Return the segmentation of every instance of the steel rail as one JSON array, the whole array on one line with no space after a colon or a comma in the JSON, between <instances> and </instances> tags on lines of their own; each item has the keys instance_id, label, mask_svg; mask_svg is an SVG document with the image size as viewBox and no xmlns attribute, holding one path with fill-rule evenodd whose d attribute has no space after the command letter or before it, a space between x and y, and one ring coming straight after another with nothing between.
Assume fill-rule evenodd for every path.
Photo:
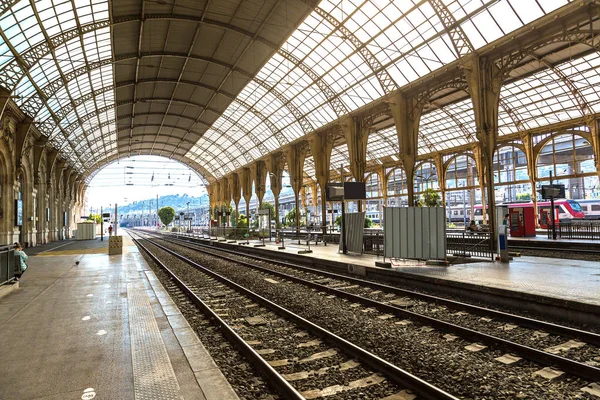
<instances>
[{"instance_id":1,"label":"steel rail","mask_svg":"<svg viewBox=\"0 0 600 400\"><path fill-rule=\"evenodd\" d=\"M514 342L437 319L409 311L396 306L386 304L357 295L353 294L280 272L225 256L216 254L190 246L174 243L181 246L230 261L302 284L312 288L332 294L370 307L374 307L384 312L411 319L423 324L432 326L442 330L458 334L464 338L492 345L523 356L530 360L544 365L557 367L575 376L594 381L598 381L600 377L600 369L589 365Z\"/></svg>"},{"instance_id":2,"label":"steel rail","mask_svg":"<svg viewBox=\"0 0 600 400\"><path fill-rule=\"evenodd\" d=\"M543 251L547 252L549 251L561 253L574 253L595 254L600 254L600 249L582 249L576 248L554 247L549 246L547 247L540 247L517 245L510 245L508 250L521 250L519 251L528 250Z\"/></svg>"},{"instance_id":3,"label":"steel rail","mask_svg":"<svg viewBox=\"0 0 600 400\"><path fill-rule=\"evenodd\" d=\"M382 373L400 385L413 391L425 399L436 400L459 400L450 394L419 378L337 335L282 307L271 301L234 282L180 254L148 239L144 239L184 262L224 283L251 298L258 303L268 308L272 311L293 321L304 329L338 347L348 354L354 357L375 370Z\"/></svg>"},{"instance_id":4,"label":"steel rail","mask_svg":"<svg viewBox=\"0 0 600 400\"><path fill-rule=\"evenodd\" d=\"M551 333L575 339L581 340L596 346L600 346L600 334L569 327L513 314L436 296L374 282L326 271L288 262L250 254L244 252L243 255L260 261L273 263L279 265L329 277L337 279L343 279L358 284L380 290L385 290L392 293L405 296L410 296L422 300L434 302L454 308L465 310L478 315L489 317L489 316L509 322L515 322L522 326L534 329L541 329ZM240 254L228 249L218 248L200 243L187 241L180 239L178 240L193 244L193 245L225 252L232 254Z\"/></svg>"},{"instance_id":5,"label":"steel rail","mask_svg":"<svg viewBox=\"0 0 600 400\"><path fill-rule=\"evenodd\" d=\"M196 307L198 307L213 324L218 327L223 334L250 362L269 382L281 395L292 400L304 400L306 399L266 361L249 345L220 317L204 302L180 279L148 249L138 240L132 237L134 243L144 250L149 256L156 263L168 274L170 278L180 289Z\"/></svg>"}]
</instances>

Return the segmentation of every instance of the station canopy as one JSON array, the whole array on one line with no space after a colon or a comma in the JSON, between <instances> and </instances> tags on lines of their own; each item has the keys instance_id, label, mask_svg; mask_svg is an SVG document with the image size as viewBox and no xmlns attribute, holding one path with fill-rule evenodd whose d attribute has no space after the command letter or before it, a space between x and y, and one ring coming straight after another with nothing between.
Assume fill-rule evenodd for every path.
<instances>
[{"instance_id":1,"label":"station canopy","mask_svg":"<svg viewBox=\"0 0 600 400\"><path fill-rule=\"evenodd\" d=\"M198 170L208 182L217 179L281 147L417 81L547 15L580 0L211 0L206 1L186 0L74 0L6 1L0 3L0 85L74 168L89 178L103 165L118 158L142 154L160 155L178 160ZM512 70L502 89L499 116L499 136L600 112L598 82L599 52L583 44L553 43L527 56ZM430 154L462 146L476 140L473 107L466 88L449 89L427 103L420 121L419 154ZM398 151L397 136L391 120L380 122L368 138L368 162L372 164L395 158ZM332 155L332 167L349 162L346 144L339 143ZM597 28L596 15L564 29ZM315 172L309 157L306 172L310 178Z\"/></svg>"}]
</instances>

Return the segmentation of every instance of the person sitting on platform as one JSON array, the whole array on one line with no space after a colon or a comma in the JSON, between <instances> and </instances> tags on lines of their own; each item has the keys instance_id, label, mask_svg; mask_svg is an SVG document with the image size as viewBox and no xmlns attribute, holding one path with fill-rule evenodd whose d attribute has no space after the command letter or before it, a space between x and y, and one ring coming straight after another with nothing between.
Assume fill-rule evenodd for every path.
<instances>
[{"instance_id":1,"label":"person sitting on platform","mask_svg":"<svg viewBox=\"0 0 600 400\"><path fill-rule=\"evenodd\" d=\"M14 242L15 249L15 253L14 251L15 256L20 256L20 272L19 274L15 274L16 276L17 281L28 267L25 261L29 258L28 257L23 250L21 246L18 242Z\"/></svg>"},{"instance_id":2,"label":"person sitting on platform","mask_svg":"<svg viewBox=\"0 0 600 400\"><path fill-rule=\"evenodd\" d=\"M476 221L472 220L471 219L469 226L466 227L466 230L470 232L475 232L479 231L479 227L477 226Z\"/></svg>"}]
</instances>

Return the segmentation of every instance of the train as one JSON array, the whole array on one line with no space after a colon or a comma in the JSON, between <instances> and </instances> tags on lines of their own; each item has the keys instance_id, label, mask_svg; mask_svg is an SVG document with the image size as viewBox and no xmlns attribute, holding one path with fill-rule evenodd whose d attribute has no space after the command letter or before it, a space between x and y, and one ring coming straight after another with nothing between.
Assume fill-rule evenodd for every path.
<instances>
[{"instance_id":1,"label":"train","mask_svg":"<svg viewBox=\"0 0 600 400\"><path fill-rule=\"evenodd\" d=\"M585 215L585 219L600 219L600 199L591 199L589 200L577 200L581 207Z\"/></svg>"},{"instance_id":2,"label":"train","mask_svg":"<svg viewBox=\"0 0 600 400\"><path fill-rule=\"evenodd\" d=\"M584 209L578 201L567 199L562 199L560 200L555 200L554 204L556 211L556 222L578 219L584 219L586 216ZM551 203L550 201L537 201L538 215L540 219L540 225L542 228L546 228L551 218L549 214ZM533 203L529 202L511 203L497 204L497 206L504 205L510 208L529 208L533 207ZM482 205L480 204L475 206L475 216L473 219L478 223L483 220L482 209ZM596 200L594 204L600 205L600 201Z\"/></svg>"}]
</instances>

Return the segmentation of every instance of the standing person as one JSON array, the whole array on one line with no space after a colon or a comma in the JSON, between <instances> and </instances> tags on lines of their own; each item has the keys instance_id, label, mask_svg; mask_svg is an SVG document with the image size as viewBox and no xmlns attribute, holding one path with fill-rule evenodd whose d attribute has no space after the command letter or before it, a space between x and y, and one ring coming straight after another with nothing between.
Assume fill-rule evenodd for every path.
<instances>
[{"instance_id":1,"label":"standing person","mask_svg":"<svg viewBox=\"0 0 600 400\"><path fill-rule=\"evenodd\" d=\"M14 242L15 250L14 254L20 256L20 273L16 274L16 279L18 280L27 268L28 267L25 261L29 258L28 257L23 250L21 246L18 242Z\"/></svg>"},{"instance_id":2,"label":"standing person","mask_svg":"<svg viewBox=\"0 0 600 400\"><path fill-rule=\"evenodd\" d=\"M507 226L508 224L509 226L509 214L506 214L503 219L503 225Z\"/></svg>"},{"instance_id":3,"label":"standing person","mask_svg":"<svg viewBox=\"0 0 600 400\"><path fill-rule=\"evenodd\" d=\"M109 225L108 229L109 237L112 236L112 229L113 231L112 225Z\"/></svg>"}]
</instances>

